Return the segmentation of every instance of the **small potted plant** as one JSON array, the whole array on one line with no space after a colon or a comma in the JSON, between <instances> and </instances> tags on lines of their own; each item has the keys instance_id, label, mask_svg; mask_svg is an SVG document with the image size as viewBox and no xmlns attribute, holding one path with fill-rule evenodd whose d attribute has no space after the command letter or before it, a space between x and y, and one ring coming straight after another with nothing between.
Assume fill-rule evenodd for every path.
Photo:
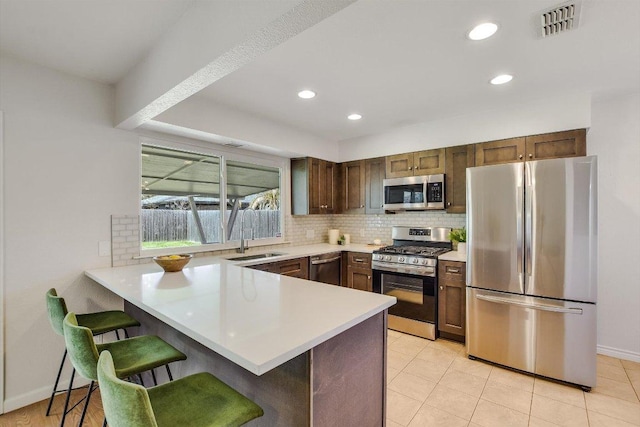
<instances>
[{"instance_id":1,"label":"small potted plant","mask_svg":"<svg viewBox=\"0 0 640 427\"><path fill-rule=\"evenodd\" d=\"M466 253L466 230L463 226L462 228L458 228L452 229L449 235L449 239L456 244L457 244L457 248L458 252L462 253Z\"/></svg>"}]
</instances>

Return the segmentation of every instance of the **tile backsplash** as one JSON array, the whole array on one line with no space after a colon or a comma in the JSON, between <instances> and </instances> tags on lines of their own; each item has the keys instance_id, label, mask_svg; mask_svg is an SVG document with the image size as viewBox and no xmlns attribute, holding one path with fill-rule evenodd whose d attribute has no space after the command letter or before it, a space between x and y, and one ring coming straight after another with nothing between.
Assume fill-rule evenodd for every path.
<instances>
[{"instance_id":1,"label":"tile backsplash","mask_svg":"<svg viewBox=\"0 0 640 427\"><path fill-rule=\"evenodd\" d=\"M378 238L385 243L391 243L391 227L396 226L443 227L459 228L465 226L466 214L450 214L440 211L421 211L419 212L405 212L394 214L367 215L361 214L352 215L348 214L293 216L285 214L285 237L289 245L304 245L328 242L328 229L340 229L340 234L350 234L352 243L369 243ZM139 217L128 215L111 215L112 251L112 266L123 266L151 262L151 258L140 258L139 241ZM223 250L199 253L195 256L219 255L232 252L235 250ZM273 245L259 247L265 250L277 247Z\"/></svg>"}]
</instances>

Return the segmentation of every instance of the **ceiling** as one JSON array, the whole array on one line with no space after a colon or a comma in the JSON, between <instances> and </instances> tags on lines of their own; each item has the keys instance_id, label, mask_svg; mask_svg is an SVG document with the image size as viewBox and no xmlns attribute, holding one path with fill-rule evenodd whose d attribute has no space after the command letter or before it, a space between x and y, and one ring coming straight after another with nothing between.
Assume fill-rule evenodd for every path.
<instances>
[{"instance_id":1,"label":"ceiling","mask_svg":"<svg viewBox=\"0 0 640 427\"><path fill-rule=\"evenodd\" d=\"M194 0L4 0L0 0L0 50L23 59L61 71L96 81L113 84L118 81L147 54L149 50L183 14Z\"/></svg>"},{"instance_id":2,"label":"ceiling","mask_svg":"<svg viewBox=\"0 0 640 427\"><path fill-rule=\"evenodd\" d=\"M398 127L543 99L579 93L602 95L640 90L640 0L583 0L580 26L576 30L542 39L536 32L536 18L540 12L562 2L550 0L359 0L267 52L193 96L199 101L225 106L336 142L384 132ZM116 83L159 42L192 4L194 0L0 0L0 49L18 57L76 75L107 83ZM464 36L474 25L490 19L500 26L496 36L473 43ZM514 81L502 86L492 86L487 82L500 72L514 74ZM295 95L303 88L313 89L319 95L311 100L301 100ZM364 115L361 121L349 121L345 117L354 111Z\"/></svg>"}]
</instances>

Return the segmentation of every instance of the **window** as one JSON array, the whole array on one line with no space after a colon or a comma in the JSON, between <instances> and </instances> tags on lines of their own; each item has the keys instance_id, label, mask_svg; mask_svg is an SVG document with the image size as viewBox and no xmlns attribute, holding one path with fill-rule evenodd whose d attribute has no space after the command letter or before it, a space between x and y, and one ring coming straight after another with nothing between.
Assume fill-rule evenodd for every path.
<instances>
[{"instance_id":1,"label":"window","mask_svg":"<svg viewBox=\"0 0 640 427\"><path fill-rule=\"evenodd\" d=\"M142 144L141 190L141 250L154 250L168 248L187 247L191 250L210 250L237 246L241 237L266 243L277 243L273 239L281 240L283 219L281 207L281 169L278 165L258 164L256 160L249 161L227 160L221 155Z\"/></svg>"}]
</instances>

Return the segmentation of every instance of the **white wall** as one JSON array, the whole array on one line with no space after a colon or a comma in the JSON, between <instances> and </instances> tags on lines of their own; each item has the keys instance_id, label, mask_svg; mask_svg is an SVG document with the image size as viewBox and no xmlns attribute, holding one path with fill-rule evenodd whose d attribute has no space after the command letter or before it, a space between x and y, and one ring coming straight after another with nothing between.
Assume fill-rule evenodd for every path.
<instances>
[{"instance_id":1,"label":"white wall","mask_svg":"<svg viewBox=\"0 0 640 427\"><path fill-rule=\"evenodd\" d=\"M196 129L201 131L277 149L288 154L306 155L332 161L339 161L338 154L338 146L336 142L326 140L306 132L292 128L221 105L212 102L202 96L195 96L180 103L158 116L153 120L181 127Z\"/></svg>"},{"instance_id":2,"label":"white wall","mask_svg":"<svg viewBox=\"0 0 640 427\"><path fill-rule=\"evenodd\" d=\"M603 99L594 99L592 106L592 127L587 136L589 154L597 155L599 172L598 187L599 194L598 213L599 248L598 297L598 341L599 351L605 354L640 361L640 146L640 93Z\"/></svg>"},{"instance_id":3,"label":"white wall","mask_svg":"<svg viewBox=\"0 0 640 427\"><path fill-rule=\"evenodd\" d=\"M530 102L519 105L509 105L502 109L478 111L477 113L421 123L394 129L384 133L346 140L340 142L340 161L348 161L362 158L362 153L367 153L365 157L375 157L393 154L472 143L572 129L588 128L591 122L590 97L587 93L555 98L547 97L536 102Z\"/></svg>"},{"instance_id":4,"label":"white wall","mask_svg":"<svg viewBox=\"0 0 640 427\"><path fill-rule=\"evenodd\" d=\"M64 347L63 338L55 335L48 322L45 305L45 292L53 286L65 297L70 310L82 312L121 307L121 300L83 276L83 269L110 266L110 257L98 257L98 241L110 240L110 217L112 213L137 214L137 186L131 184L139 181L139 150L137 134L113 129L113 88L84 80L2 56L0 60L0 110L4 110L4 227L2 231L5 253L4 302L5 362L5 412L48 397Z\"/></svg>"}]
</instances>

